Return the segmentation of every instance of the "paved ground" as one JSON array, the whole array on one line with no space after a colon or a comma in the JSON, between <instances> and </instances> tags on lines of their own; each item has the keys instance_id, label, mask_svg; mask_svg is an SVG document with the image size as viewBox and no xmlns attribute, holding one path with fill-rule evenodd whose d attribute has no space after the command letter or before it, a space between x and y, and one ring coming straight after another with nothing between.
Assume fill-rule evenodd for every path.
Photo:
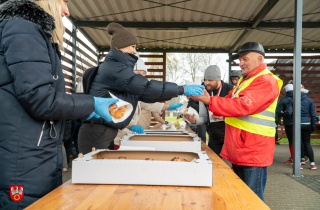
<instances>
[{"instance_id":1,"label":"paved ground","mask_svg":"<svg viewBox=\"0 0 320 210\"><path fill-rule=\"evenodd\" d=\"M267 184L264 195L266 204L273 210L320 210L320 168L316 170L310 170L310 165L308 161L301 172L304 177L296 178L291 175L293 171L292 166L283 162L291 155L289 153L288 144L282 144L280 145L276 145L274 161L273 165L268 168L268 177ZM317 167L320 167L320 149L320 145L313 145L314 154ZM71 178L71 167L63 175L63 183Z\"/></svg>"},{"instance_id":2,"label":"paved ground","mask_svg":"<svg viewBox=\"0 0 320 210\"><path fill-rule=\"evenodd\" d=\"M276 145L274 161L273 165L269 167L267 185L265 191L265 201L268 206L273 210L278 210L282 209L291 210L291 209L298 210L302 209L307 210L320 210L320 168L314 170L310 170L310 163L308 162L304 165L304 169L300 171L303 177L297 178L292 176L293 170L292 165L288 164L284 164L284 161L287 160L290 155L288 147L288 144L284 144L280 145ZM320 161L320 145L312 145L315 156L315 160L317 167L319 167Z\"/></svg>"}]
</instances>

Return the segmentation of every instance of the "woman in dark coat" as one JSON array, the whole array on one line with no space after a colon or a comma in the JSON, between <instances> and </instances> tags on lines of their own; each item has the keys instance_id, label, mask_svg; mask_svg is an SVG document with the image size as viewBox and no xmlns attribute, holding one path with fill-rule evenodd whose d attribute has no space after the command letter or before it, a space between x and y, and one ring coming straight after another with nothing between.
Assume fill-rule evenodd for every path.
<instances>
[{"instance_id":1,"label":"woman in dark coat","mask_svg":"<svg viewBox=\"0 0 320 210\"><path fill-rule=\"evenodd\" d=\"M110 44L111 48L103 63L99 68L90 88L89 93L94 96L110 98L109 92L121 99L130 103L133 105L133 109L135 111L138 101L142 101L148 103L160 102L170 100L170 99L179 95L196 95L203 94L203 90L204 86L197 85L185 86L178 86L177 84L168 82L162 82L155 80L150 81L145 77L139 74L136 74L132 71L138 59L136 55L136 47L138 43L137 37L118 23L110 23L107 28L108 33L112 36ZM95 120L93 125L91 122L85 122L80 129L79 134L79 151L85 154L91 151L92 147L103 149L107 148L117 135L118 129L122 129L128 126L135 112L133 111L127 119L120 123L108 122L100 118Z\"/></svg>"},{"instance_id":2,"label":"woman in dark coat","mask_svg":"<svg viewBox=\"0 0 320 210\"><path fill-rule=\"evenodd\" d=\"M71 95L65 93L65 83L61 65L60 49L63 41L63 28L61 16L69 16L66 0L51 0L35 1L27 0L10 0L0 5L0 132L0 209L23 209L62 184L62 145L65 119L87 119L94 116L94 111L106 119L110 119L107 112L109 104L115 102L99 98L95 98L90 95ZM108 106L103 109L99 109L97 102L103 103ZM17 188L21 192L15 195ZM56 17L49 15L57 13Z\"/></svg>"},{"instance_id":3,"label":"woman in dark coat","mask_svg":"<svg viewBox=\"0 0 320 210\"><path fill-rule=\"evenodd\" d=\"M303 169L303 165L305 164L305 155L309 156L310 162L310 169L314 170L317 169L316 164L315 166L314 153L312 147L310 143L311 135L316 129L316 115L314 103L313 101L307 94L309 91L303 88L301 94L301 162L300 169ZM291 119L291 123L293 123L293 94L290 94L284 104L285 110L283 110L284 114L284 119L287 118ZM293 125L291 125L291 135L293 135ZM305 154L305 149L306 151L307 154Z\"/></svg>"}]
</instances>

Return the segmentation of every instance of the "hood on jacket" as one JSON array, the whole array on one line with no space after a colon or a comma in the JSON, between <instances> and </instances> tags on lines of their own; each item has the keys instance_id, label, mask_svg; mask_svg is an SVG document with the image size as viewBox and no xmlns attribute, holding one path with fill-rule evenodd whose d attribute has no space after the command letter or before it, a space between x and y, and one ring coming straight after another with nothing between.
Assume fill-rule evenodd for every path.
<instances>
[{"instance_id":1,"label":"hood on jacket","mask_svg":"<svg viewBox=\"0 0 320 210\"><path fill-rule=\"evenodd\" d=\"M309 97L308 96L306 93L305 93L301 93L301 100L303 100Z\"/></svg>"},{"instance_id":2,"label":"hood on jacket","mask_svg":"<svg viewBox=\"0 0 320 210\"><path fill-rule=\"evenodd\" d=\"M287 91L286 94L287 97L293 97L293 90L289 91Z\"/></svg>"},{"instance_id":3,"label":"hood on jacket","mask_svg":"<svg viewBox=\"0 0 320 210\"><path fill-rule=\"evenodd\" d=\"M43 29L46 34L51 38L53 35L53 30L55 29L54 18L49 14L41 7L36 4L35 4L33 0L9 0L7 1L2 1L0 5L0 21L13 19L16 18L22 18L26 20L34 23Z\"/></svg>"},{"instance_id":4,"label":"hood on jacket","mask_svg":"<svg viewBox=\"0 0 320 210\"><path fill-rule=\"evenodd\" d=\"M293 98L293 91L288 91L287 93L286 91L286 96L292 98ZM301 100L303 100L309 97L308 96L306 93L305 93L301 93Z\"/></svg>"}]
</instances>

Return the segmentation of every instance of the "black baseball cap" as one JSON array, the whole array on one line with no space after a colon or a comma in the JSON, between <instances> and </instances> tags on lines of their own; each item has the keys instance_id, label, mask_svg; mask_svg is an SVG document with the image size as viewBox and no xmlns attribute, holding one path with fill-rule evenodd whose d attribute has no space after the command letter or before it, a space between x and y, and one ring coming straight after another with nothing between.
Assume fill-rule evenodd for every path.
<instances>
[{"instance_id":1,"label":"black baseball cap","mask_svg":"<svg viewBox=\"0 0 320 210\"><path fill-rule=\"evenodd\" d=\"M237 53L231 56L231 58L232 60L239 59L239 55L246 54L250 52L256 52L264 56L265 56L265 51L263 47L260 43L254 42L248 42L244 44L240 47L240 48Z\"/></svg>"}]
</instances>

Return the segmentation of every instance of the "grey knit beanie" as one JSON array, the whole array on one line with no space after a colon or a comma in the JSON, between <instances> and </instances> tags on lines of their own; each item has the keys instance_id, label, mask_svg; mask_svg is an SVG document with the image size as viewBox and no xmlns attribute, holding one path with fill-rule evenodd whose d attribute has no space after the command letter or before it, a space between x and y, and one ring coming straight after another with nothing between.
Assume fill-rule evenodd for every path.
<instances>
[{"instance_id":1,"label":"grey knit beanie","mask_svg":"<svg viewBox=\"0 0 320 210\"><path fill-rule=\"evenodd\" d=\"M113 49L118 49L132 45L136 44L137 46L138 44L138 40L136 36L132 33L126 29L120 24L113 22L107 25L107 32L112 36L110 44L110 48Z\"/></svg>"},{"instance_id":2,"label":"grey knit beanie","mask_svg":"<svg viewBox=\"0 0 320 210\"><path fill-rule=\"evenodd\" d=\"M216 65L212 65L210 66L205 70L204 77L205 80L221 80L221 73L220 68Z\"/></svg>"},{"instance_id":3,"label":"grey knit beanie","mask_svg":"<svg viewBox=\"0 0 320 210\"><path fill-rule=\"evenodd\" d=\"M235 70L237 71L233 71L230 75L230 79L234 77L239 77L239 80L242 76L242 72L239 70Z\"/></svg>"}]
</instances>

